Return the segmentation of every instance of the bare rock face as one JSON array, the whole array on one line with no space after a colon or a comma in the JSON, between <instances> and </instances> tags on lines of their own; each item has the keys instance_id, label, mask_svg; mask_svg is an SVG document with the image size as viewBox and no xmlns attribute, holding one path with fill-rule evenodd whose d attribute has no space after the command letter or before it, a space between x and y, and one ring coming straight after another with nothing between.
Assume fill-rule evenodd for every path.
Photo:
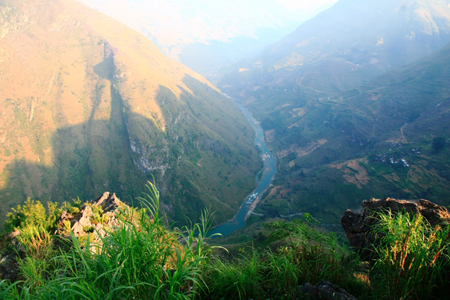
<instances>
[{"instance_id":1,"label":"bare rock face","mask_svg":"<svg viewBox=\"0 0 450 300\"><path fill-rule=\"evenodd\" d=\"M418 201L399 200L388 198L376 199L367 200L362 203L362 209L358 212L347 210L341 219L341 223L345 231L351 246L357 251L363 260L371 260L373 253L373 246L376 242L376 237L371 233L371 229L378 221L377 215L381 212L391 211L394 215L400 212L405 212L411 215L420 214L433 226L441 225L450 223L450 214L446 208L433 203L427 200L422 199Z\"/></svg>"},{"instance_id":2,"label":"bare rock face","mask_svg":"<svg viewBox=\"0 0 450 300\"><path fill-rule=\"evenodd\" d=\"M356 298L350 294L345 290L329 282L322 280L314 286L309 283L304 284L303 286L299 287L298 293L296 295L295 299L311 299L334 300L356 300Z\"/></svg>"},{"instance_id":3,"label":"bare rock face","mask_svg":"<svg viewBox=\"0 0 450 300\"><path fill-rule=\"evenodd\" d=\"M90 217L93 216L92 208L91 207L87 205L82 211L81 218L77 221L76 221L72 227L72 232L73 232L75 236L80 236L84 232L83 228L92 227L92 225L90 221Z\"/></svg>"}]
</instances>

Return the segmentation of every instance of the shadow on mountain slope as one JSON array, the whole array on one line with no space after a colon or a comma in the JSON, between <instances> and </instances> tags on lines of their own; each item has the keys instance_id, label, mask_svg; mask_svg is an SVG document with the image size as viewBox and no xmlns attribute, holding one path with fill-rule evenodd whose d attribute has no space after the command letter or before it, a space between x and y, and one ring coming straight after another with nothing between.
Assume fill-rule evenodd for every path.
<instances>
[{"instance_id":1,"label":"shadow on mountain slope","mask_svg":"<svg viewBox=\"0 0 450 300\"><path fill-rule=\"evenodd\" d=\"M153 177L162 193L162 208L171 221L186 222L186 217L197 221L202 209L209 207L222 213L216 217L216 222L222 222L232 217L247 193L254 187L254 175L260 166L259 158L252 144L253 131L237 107L230 105L229 100L218 92L190 77L186 77L184 81L189 91L184 90L178 98L166 87L160 87L156 100L162 109L165 122L165 130L160 130L155 121L132 111L111 84L110 89L111 98L109 118L99 119L94 107L88 121L78 125L59 128L51 135L52 166L18 159L7 166L8 179L4 189L0 190L0 221L4 220L5 213L12 207L23 202L28 197L44 201L66 201L78 197L83 200L93 199L106 191L115 192L123 201L130 202L145 191L145 183ZM40 145L38 136L33 142L38 153ZM101 74L103 66L96 66L96 71ZM103 74L107 78L112 74Z\"/></svg>"}]
</instances>

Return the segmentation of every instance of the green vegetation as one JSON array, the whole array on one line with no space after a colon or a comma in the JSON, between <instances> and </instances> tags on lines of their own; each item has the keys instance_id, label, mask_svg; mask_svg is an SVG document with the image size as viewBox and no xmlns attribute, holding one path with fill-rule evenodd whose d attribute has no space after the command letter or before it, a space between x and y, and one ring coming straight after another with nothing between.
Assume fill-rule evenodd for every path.
<instances>
[{"instance_id":1,"label":"green vegetation","mask_svg":"<svg viewBox=\"0 0 450 300\"><path fill-rule=\"evenodd\" d=\"M186 225L186 216L195 222L200 222L200 213L206 206L221 212L213 222L220 223L230 219L236 212L245 197L255 186L254 176L261 168L261 162L253 145L254 132L237 106L199 75L162 55L156 46L147 39L123 25L74 1L54 1L50 3L40 0L29 2L8 0L1 4L8 8L11 19L5 26L21 27L18 31L9 32L10 41L32 36L34 40L26 45L28 64L21 60L12 60L2 67L6 70L18 70L0 78L1 83L10 82L0 98L2 113L0 120L0 225L5 221L4 217L11 208L23 203L27 196L43 201L60 201L76 194L83 199L94 199L105 191L112 190L125 201L136 198L152 175L163 193L162 208L169 218L179 226ZM65 12L70 12L68 17L83 25L73 32L69 21L59 19ZM46 78L36 83L23 73L31 69L37 70L37 78ZM19 25L23 14L27 15L27 21L36 25L31 27ZM6 52L13 51L15 46L8 40L4 47ZM59 26L50 35L44 34L50 26ZM14 92L18 87L23 91L19 96ZM67 45L63 51L59 45ZM128 53L124 57L117 53Z\"/></svg>"},{"instance_id":2,"label":"green vegetation","mask_svg":"<svg viewBox=\"0 0 450 300\"><path fill-rule=\"evenodd\" d=\"M120 90L110 89L110 100L111 112L108 120L93 120L74 126L59 127L55 132L50 133L41 125L30 124L14 119L7 126L9 134L17 136L28 135L33 151L44 161L45 156L40 152L52 150L59 165L53 166L42 163L30 163L25 156L8 165L9 172L0 172L5 184L0 190L0 222L3 223L7 211L27 195L34 196L39 195L39 199L44 202L56 199L64 199L75 193L84 199L92 199L105 190L114 190L119 196L126 195L131 199L137 197L148 179L154 177L164 192L164 204L169 207L177 205L177 209L170 209L166 211L173 220L183 225L187 216L193 220L199 221L200 211L206 207L210 207L223 213L215 220L220 223L232 217L245 197L254 187L254 176L261 167L261 162L253 145L254 132L237 107L230 104L229 99L192 78L186 80L186 84L195 92L195 96L185 93L178 96L166 88L161 87L157 99L168 119L176 123L167 126L166 132L162 132L150 120L131 111L119 94ZM20 152L25 147L13 138L9 149L0 149L5 156ZM23 114L26 107L18 107L17 111ZM95 139L96 143L85 143L91 139ZM197 112L202 112L201 116L196 116Z\"/></svg>"},{"instance_id":3,"label":"green vegetation","mask_svg":"<svg viewBox=\"0 0 450 300\"><path fill-rule=\"evenodd\" d=\"M289 72L284 68L267 71L274 63L282 65L284 60L264 61L273 58L272 53L266 57L258 57L264 67L260 69L248 65L249 71L231 75L223 80L223 90L248 104L250 110L266 132L267 145L277 157L278 172L273 193L265 198L257 212L272 217L275 206L279 215L307 212L329 224L338 225L338 221L345 209L358 207L362 200L372 197L380 198L388 196L396 198L415 199L425 198L441 205L449 205L450 165L450 150L447 144L449 139L450 105L448 83L450 79L450 51L448 46L426 58L389 72L361 85L360 79L352 78L351 72L341 72L345 66L339 63L327 62L309 65L305 52L303 64L291 65L296 71ZM288 50L285 62L290 62L292 51ZM313 45L309 44L294 50L303 51ZM364 69L350 67L358 72ZM277 52L285 48L271 49ZM341 75L328 77L332 73ZM295 39L294 33L288 40ZM342 90L333 92L336 88Z\"/></svg>"},{"instance_id":4,"label":"green vegetation","mask_svg":"<svg viewBox=\"0 0 450 300\"><path fill-rule=\"evenodd\" d=\"M450 269L449 242L450 226L442 227L438 226L434 228L428 225L421 215L411 216L407 214L400 214L394 217L390 214L380 214L381 222L376 226L375 231L382 235L381 246L377 249L376 254L379 258L373 267L374 281L379 286L376 290L377 296L381 299L422 299L434 296L441 298L448 295L449 273Z\"/></svg>"},{"instance_id":5,"label":"green vegetation","mask_svg":"<svg viewBox=\"0 0 450 300\"><path fill-rule=\"evenodd\" d=\"M335 233L325 232L317 227L317 221L307 214L290 222L278 221L265 224L261 234L247 246L240 244L232 246L229 253L220 246L211 246L207 237L211 224L210 213L202 213L201 223L179 229L167 229L159 211L159 193L152 184L146 197L140 199L144 209L122 209L119 215L120 225L110 232L98 243L92 243L89 236L83 240L72 235L64 237L52 233L58 214L82 206L79 202L72 206L49 204L47 213L40 202L30 200L9 214L5 227L8 233L20 231L15 238L4 239L1 246L2 260L17 248L21 254L16 256L15 270L19 276L13 281L3 279L0 283L0 299L269 299L292 299L296 294L299 286L307 282L315 284L321 280L327 280L342 287L359 299L427 299L443 296L449 283L449 227L431 228L421 216L381 214L379 223L373 229L379 236L379 244L375 248L376 256L371 268L360 260L356 254L341 242ZM96 208L93 215L101 216L101 209Z\"/></svg>"},{"instance_id":6,"label":"green vegetation","mask_svg":"<svg viewBox=\"0 0 450 300\"><path fill-rule=\"evenodd\" d=\"M438 152L442 150L446 145L446 139L443 137L437 137L433 139L432 144L432 148L434 152Z\"/></svg>"},{"instance_id":7,"label":"green vegetation","mask_svg":"<svg viewBox=\"0 0 450 300\"><path fill-rule=\"evenodd\" d=\"M42 218L35 216L32 211L35 206L40 208L39 203L31 202L15 211L15 215L11 214L10 219L17 220L16 216L21 216L19 226L22 230L18 237L25 233L24 226L32 231L32 239L28 234L18 240L25 249L33 248L38 251L30 252L26 251L26 256L18 259L18 270L22 279L13 283L3 280L0 284L0 299L188 299L200 293L205 287L200 271L205 267L210 249L205 242L205 237L211 224L208 214L204 212L201 224L196 224L189 228L170 230L165 229L159 216L159 193L152 185L146 199L141 199L145 209L134 209L122 212L120 226L103 238L100 243L90 244L89 237L84 245L73 235L68 239L52 235L49 231L49 227L42 223ZM33 243L37 238L41 243ZM8 251L7 246L2 252Z\"/></svg>"},{"instance_id":8,"label":"green vegetation","mask_svg":"<svg viewBox=\"0 0 450 300\"><path fill-rule=\"evenodd\" d=\"M267 248L260 249L253 247L241 248L231 261L223 261L216 258L217 262L209 266L207 273L207 282L211 298L216 299L291 299L296 294L298 285L308 282L316 283L322 279L334 282L347 289L358 290L365 285L353 276L356 265L356 260L349 251L338 242L335 234L320 232L313 227L314 223L310 216L305 216L304 220L296 220L292 222L281 221L265 224L268 234L266 245L272 245L275 249Z\"/></svg>"}]
</instances>

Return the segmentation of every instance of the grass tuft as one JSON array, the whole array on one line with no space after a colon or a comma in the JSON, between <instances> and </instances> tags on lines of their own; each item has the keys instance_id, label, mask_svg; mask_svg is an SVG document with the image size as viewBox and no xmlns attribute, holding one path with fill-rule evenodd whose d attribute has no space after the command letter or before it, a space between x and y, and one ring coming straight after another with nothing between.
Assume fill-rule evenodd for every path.
<instances>
[{"instance_id":1,"label":"grass tuft","mask_svg":"<svg viewBox=\"0 0 450 300\"><path fill-rule=\"evenodd\" d=\"M449 259L449 226L442 227L438 226L433 227L419 214L412 216L406 213L395 216L389 213L379 215L380 221L374 229L381 238L381 244L376 250L378 258L372 270L373 282L376 286L377 296L384 299L425 299L445 291L445 287L448 283Z\"/></svg>"}]
</instances>

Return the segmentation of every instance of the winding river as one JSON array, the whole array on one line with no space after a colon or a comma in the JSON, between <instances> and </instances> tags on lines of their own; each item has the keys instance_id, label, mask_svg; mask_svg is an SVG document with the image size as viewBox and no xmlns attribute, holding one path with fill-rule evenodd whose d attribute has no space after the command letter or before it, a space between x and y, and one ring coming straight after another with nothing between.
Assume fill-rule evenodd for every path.
<instances>
[{"instance_id":1,"label":"winding river","mask_svg":"<svg viewBox=\"0 0 450 300\"><path fill-rule=\"evenodd\" d=\"M210 230L209 234L219 233L225 236L230 234L241 228L245 227L245 221L248 215L251 214L257 203L263 195L262 195L270 185L274 176L277 172L276 167L276 159L272 156L265 143L264 132L260 125L253 117L250 111L240 103L237 100L236 103L247 119L255 131L255 136L254 145L260 149L260 155L264 165L263 169L256 175L256 181L257 185L255 190L249 195L245 199L238 212L233 219ZM261 173L262 173L262 177L259 179Z\"/></svg>"}]
</instances>

